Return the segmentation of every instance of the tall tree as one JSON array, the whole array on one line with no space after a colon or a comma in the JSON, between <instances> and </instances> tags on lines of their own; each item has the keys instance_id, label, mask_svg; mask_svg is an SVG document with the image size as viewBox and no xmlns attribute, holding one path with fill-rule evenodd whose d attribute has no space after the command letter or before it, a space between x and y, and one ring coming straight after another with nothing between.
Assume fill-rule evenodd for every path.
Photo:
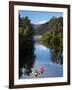
<instances>
[{"instance_id":1,"label":"tall tree","mask_svg":"<svg viewBox=\"0 0 72 90\"><path fill-rule=\"evenodd\" d=\"M26 69L25 74L29 75L31 71L32 66L33 68L34 62L35 61L34 58L35 58L34 51L34 41L33 37L34 35L34 31L29 19L27 18L29 17L24 17L20 19L22 20L21 23L22 21L21 26L19 30L19 71L20 73L19 78L21 75L21 69L24 67ZM20 30L21 30L21 31L20 32Z\"/></svg>"},{"instance_id":2,"label":"tall tree","mask_svg":"<svg viewBox=\"0 0 72 90\"><path fill-rule=\"evenodd\" d=\"M42 43L46 46L51 49L52 53L53 60L52 58L53 62L56 62L62 64L63 62L62 58L63 48L63 21L62 17L57 18L53 17L49 22L50 22L49 25L50 23L50 28L51 28L50 32L47 32L42 35L41 42Z\"/></svg>"}]
</instances>

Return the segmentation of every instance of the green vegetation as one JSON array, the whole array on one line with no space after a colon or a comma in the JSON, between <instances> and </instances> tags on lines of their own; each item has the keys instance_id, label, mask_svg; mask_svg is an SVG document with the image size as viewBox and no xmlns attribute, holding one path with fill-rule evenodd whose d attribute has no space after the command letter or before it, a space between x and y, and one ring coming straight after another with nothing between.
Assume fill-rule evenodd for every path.
<instances>
[{"instance_id":1,"label":"green vegetation","mask_svg":"<svg viewBox=\"0 0 72 90\"><path fill-rule=\"evenodd\" d=\"M26 70L25 74L26 73L28 76L30 74L31 70L32 66L33 68L35 58L34 51L34 42L33 38L34 34L34 31L29 19L27 18L29 17L25 17L21 18L19 14L19 77L20 77L22 73L21 69L24 67Z\"/></svg>"},{"instance_id":2,"label":"green vegetation","mask_svg":"<svg viewBox=\"0 0 72 90\"><path fill-rule=\"evenodd\" d=\"M63 64L63 55L62 57L63 49L63 18L62 17L56 18L54 17L49 21L49 25L51 30L49 32L45 32L42 36L41 39L41 43L45 45L47 47L51 49L52 55L52 61L58 63Z\"/></svg>"}]
</instances>

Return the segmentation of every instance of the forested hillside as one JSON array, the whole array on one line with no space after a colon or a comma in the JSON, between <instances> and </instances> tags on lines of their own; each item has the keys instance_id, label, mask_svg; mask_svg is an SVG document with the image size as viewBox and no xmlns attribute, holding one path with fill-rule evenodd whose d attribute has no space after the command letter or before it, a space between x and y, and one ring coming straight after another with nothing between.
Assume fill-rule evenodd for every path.
<instances>
[{"instance_id":1,"label":"forested hillside","mask_svg":"<svg viewBox=\"0 0 72 90\"><path fill-rule=\"evenodd\" d=\"M58 23L58 28L61 29L62 29L63 24L62 26L63 22L62 24L63 18L61 17L58 18L54 17L52 18L47 22L43 24L36 24L38 25L33 24L31 25L35 28L34 29L36 35L41 35L46 32L50 31L52 28L51 24L57 21Z\"/></svg>"}]
</instances>

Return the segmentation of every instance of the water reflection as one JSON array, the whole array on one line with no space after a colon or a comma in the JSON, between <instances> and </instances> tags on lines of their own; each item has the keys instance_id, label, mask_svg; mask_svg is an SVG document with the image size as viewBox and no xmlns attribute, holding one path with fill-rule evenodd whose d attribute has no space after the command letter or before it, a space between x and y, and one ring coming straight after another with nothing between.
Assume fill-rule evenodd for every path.
<instances>
[{"instance_id":1,"label":"water reflection","mask_svg":"<svg viewBox=\"0 0 72 90\"><path fill-rule=\"evenodd\" d=\"M33 71L31 70L33 66L35 61L34 48L34 40L33 39L20 34L19 37L19 79L21 77L23 72L22 73L22 68L25 68L25 74L30 75L30 73Z\"/></svg>"},{"instance_id":2,"label":"water reflection","mask_svg":"<svg viewBox=\"0 0 72 90\"><path fill-rule=\"evenodd\" d=\"M35 53L36 57L35 60L35 64L43 63L44 64L52 62L51 61L51 55L50 50L51 49L47 48L41 44L37 44L39 43L35 44Z\"/></svg>"},{"instance_id":3,"label":"water reflection","mask_svg":"<svg viewBox=\"0 0 72 90\"><path fill-rule=\"evenodd\" d=\"M40 43L39 40L36 40L34 46L34 52L31 52L32 51L32 47L30 52L29 54L29 52L26 48L25 53L25 55L23 52L24 57L23 60L24 60L23 64L24 64L25 64L25 65L24 65L25 66L20 69L21 73L20 79L24 79L28 78L26 79L31 78L42 78L46 77L44 78L49 77L62 77L63 75L63 66L58 64L53 63L55 64L53 64L51 58L52 60L52 55L51 50ZM26 64L25 63L25 59L26 60ZM27 51L27 55L26 53ZM29 66L30 64L30 68Z\"/></svg>"},{"instance_id":4,"label":"water reflection","mask_svg":"<svg viewBox=\"0 0 72 90\"><path fill-rule=\"evenodd\" d=\"M24 68L22 68L22 74L21 79L27 79L30 78L28 79L33 78L42 78L46 77L44 78L49 77L62 77L63 75L63 66L58 64L53 64L51 60L51 53L49 48L47 48L44 46L38 43L35 44L35 49L34 53L36 57L35 59L34 66L32 69L32 71L29 76L26 74L26 71L28 71Z\"/></svg>"}]
</instances>

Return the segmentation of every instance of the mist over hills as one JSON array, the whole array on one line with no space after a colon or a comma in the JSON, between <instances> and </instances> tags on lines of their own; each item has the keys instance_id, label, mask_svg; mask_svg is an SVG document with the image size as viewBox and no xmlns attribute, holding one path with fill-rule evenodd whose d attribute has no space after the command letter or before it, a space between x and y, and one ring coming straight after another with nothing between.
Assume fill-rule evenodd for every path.
<instances>
[{"instance_id":1,"label":"mist over hills","mask_svg":"<svg viewBox=\"0 0 72 90\"><path fill-rule=\"evenodd\" d=\"M43 24L32 24L35 31L36 36L37 35L41 35L46 32L50 30L49 22L47 22Z\"/></svg>"}]
</instances>

